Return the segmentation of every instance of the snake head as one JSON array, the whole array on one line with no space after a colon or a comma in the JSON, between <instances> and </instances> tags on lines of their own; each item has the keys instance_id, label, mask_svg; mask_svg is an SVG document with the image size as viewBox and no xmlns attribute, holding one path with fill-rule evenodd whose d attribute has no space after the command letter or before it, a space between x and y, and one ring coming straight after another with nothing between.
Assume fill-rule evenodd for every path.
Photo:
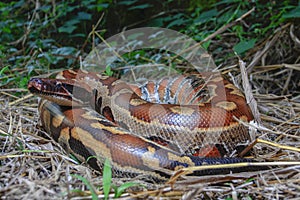
<instances>
[{"instance_id":1,"label":"snake head","mask_svg":"<svg viewBox=\"0 0 300 200\"><path fill-rule=\"evenodd\" d=\"M51 101L63 106L76 106L81 105L88 104L92 98L92 94L91 89L87 84L82 83L78 83L74 80L57 79L43 78L31 78L28 83L28 90L32 93L43 98Z\"/></svg>"}]
</instances>

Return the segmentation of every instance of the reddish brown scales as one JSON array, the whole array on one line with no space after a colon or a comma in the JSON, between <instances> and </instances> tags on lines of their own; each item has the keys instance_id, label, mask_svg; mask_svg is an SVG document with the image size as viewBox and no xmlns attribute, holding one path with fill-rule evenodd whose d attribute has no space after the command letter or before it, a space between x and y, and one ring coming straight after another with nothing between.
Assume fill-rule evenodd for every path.
<instances>
[{"instance_id":1,"label":"reddish brown scales","mask_svg":"<svg viewBox=\"0 0 300 200\"><path fill-rule=\"evenodd\" d=\"M189 98L194 98L192 102L203 102L198 105L180 105L162 104L162 105L146 102L139 97L142 93L140 89L110 77L103 77L90 72L76 71L66 71L61 74L72 78L76 77L79 84L83 84L87 81L89 81L98 87L94 88L87 88L88 93L96 95L91 102L97 105L97 110L102 112L107 119L118 122L124 123L130 119L132 124L143 124L144 129L140 129L140 132L149 130L149 134L156 135L162 131L162 140L168 143L168 139L173 138L177 139L178 144L186 139L186 146L191 145L191 141L197 138L200 146L202 141L205 142L206 137L215 137L216 133L220 137L215 140L208 140L208 142L197 155L201 156L205 154L218 156L220 153L217 148L209 143L211 141L218 141L219 138L227 151L234 149L234 142L242 143L250 140L245 128L234 120L233 116L248 121L253 118L244 98L232 84L211 73L204 73L198 81L196 77L191 77L188 81L184 76L180 76L172 80L168 79L162 79L158 85L153 82L145 85L150 95L158 95L158 101L165 101L168 92L168 99L176 98L180 103L189 101ZM181 163L182 158L179 154L172 152L144 139L130 134L124 130L116 128L114 124L103 119L95 120L91 113L86 113L79 110L75 116L74 111L66 111L62 114L71 121L77 121L81 123L74 125L74 133L70 136L82 143L84 147L92 149L94 153L102 151L98 146L90 146L89 140L108 150L103 155L112 159L114 163L122 167L146 169L153 167L163 166L167 169L173 169L177 166L185 166L197 164L196 158L184 156L185 162ZM49 132L57 132L58 135L63 135L62 127L67 126L65 122L62 126L54 125L53 118L49 119L46 114L42 119ZM187 138L188 134L180 137L180 133L166 133L170 128L172 132L176 129L186 132L196 130L196 132L191 133L191 139ZM90 138L87 141L81 140L79 136L85 135ZM160 130L151 127L154 125L164 127ZM209 97L203 97L208 91L212 95ZM188 87L193 89L190 92L184 93ZM28 87L38 87L30 83ZM102 136L96 132L101 130ZM202 78L209 80L202 82ZM233 131L242 131L240 134ZM85 114L88 118L82 118ZM51 117L56 114L50 113ZM47 124L50 119L51 125ZM202 88L206 90L201 93ZM174 158L173 162L169 159ZM208 99L211 101L205 103ZM136 94L132 89L136 90ZM103 126L103 130L99 129Z\"/></svg>"}]
</instances>

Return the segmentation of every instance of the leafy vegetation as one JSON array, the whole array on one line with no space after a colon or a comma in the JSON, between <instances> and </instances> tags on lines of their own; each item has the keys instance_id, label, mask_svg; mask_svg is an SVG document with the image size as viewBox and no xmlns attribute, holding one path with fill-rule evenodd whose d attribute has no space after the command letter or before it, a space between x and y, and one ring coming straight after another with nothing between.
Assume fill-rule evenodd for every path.
<instances>
[{"instance_id":1,"label":"leafy vegetation","mask_svg":"<svg viewBox=\"0 0 300 200\"><path fill-rule=\"evenodd\" d=\"M98 198L97 194L95 190L91 184L88 180L88 179L85 178L79 175L75 174L72 175L72 176L78 179L84 183L88 188L91 193L92 199L93 200L97 200ZM82 192L79 190L73 190L73 192Z\"/></svg>"},{"instance_id":2,"label":"leafy vegetation","mask_svg":"<svg viewBox=\"0 0 300 200\"><path fill-rule=\"evenodd\" d=\"M112 182L112 168L109 160L107 159L106 159L104 164L103 173L103 179L102 177L103 183L103 191L105 199L108 199L110 190L113 189L115 194L114 193L114 198L117 198L121 196L124 192L127 189L134 186L139 186L140 184L132 182L127 182L119 186L113 185Z\"/></svg>"},{"instance_id":3,"label":"leafy vegetation","mask_svg":"<svg viewBox=\"0 0 300 200\"><path fill-rule=\"evenodd\" d=\"M114 191L114 198L119 198L124 192L127 189L134 186L140 186L140 184L132 182L127 182L119 186L112 184L112 168L109 160L107 158L104 163L102 181L103 185L102 188L104 196L104 199L109 199L109 195L112 188ZM78 179L84 183L89 190L91 194L92 199L94 200L98 199L97 193L94 188L92 184L85 178L79 175L76 174L72 175L72 176ZM75 189L77 190L73 190L73 192L80 193L83 191Z\"/></svg>"},{"instance_id":4,"label":"leafy vegetation","mask_svg":"<svg viewBox=\"0 0 300 200\"><path fill-rule=\"evenodd\" d=\"M171 28L193 37L196 41L201 41L221 27L240 17L248 11L255 8L248 20L237 24L228 29L229 34L236 35L236 40L229 54L216 59L217 64L221 63L229 57L234 55L233 50L243 57L249 49L254 47L266 34L270 34L284 22L300 17L300 4L296 1L268 1L264 2L256 1L225 0L221 1L177 1L173 0L160 2L152 1L147 2L122 0L116 3L109 0L85 0L78 2L74 0L64 1L38 1L34 3L30 3L24 0L0 2L0 38L1 42L0 47L0 67L0 86L15 82L17 87L24 88L29 77L42 71L47 71L57 68L67 68L79 66L79 56L84 57L91 49L93 45L102 42L96 37L91 37L91 32L96 24L97 33L105 38L119 32L124 28L130 28L150 26ZM221 45L217 47L211 44L210 40L202 45L216 56L227 47ZM216 36L220 40L227 40L221 36Z\"/></svg>"}]
</instances>

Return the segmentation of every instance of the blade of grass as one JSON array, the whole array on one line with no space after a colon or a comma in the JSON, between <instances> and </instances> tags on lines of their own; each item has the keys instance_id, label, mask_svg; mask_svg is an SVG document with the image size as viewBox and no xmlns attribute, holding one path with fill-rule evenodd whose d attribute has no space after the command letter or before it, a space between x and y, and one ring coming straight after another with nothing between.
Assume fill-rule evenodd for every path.
<instances>
[{"instance_id":1,"label":"blade of grass","mask_svg":"<svg viewBox=\"0 0 300 200\"><path fill-rule=\"evenodd\" d=\"M132 182L128 182L126 183L125 183L119 186L120 187L114 186L113 187L113 188L115 192L115 193L114 197L117 198L121 196L127 188L140 185L142 184Z\"/></svg>"},{"instance_id":2,"label":"blade of grass","mask_svg":"<svg viewBox=\"0 0 300 200\"><path fill-rule=\"evenodd\" d=\"M92 196L92 200L98 200L98 197L96 192L90 182L85 178L81 176L76 174L74 174L70 175L80 180L87 186L90 191Z\"/></svg>"},{"instance_id":3,"label":"blade of grass","mask_svg":"<svg viewBox=\"0 0 300 200\"><path fill-rule=\"evenodd\" d=\"M106 159L104 164L103 173L103 191L105 199L108 199L109 193L111 188L112 178L112 171L110 161L107 159Z\"/></svg>"}]
</instances>

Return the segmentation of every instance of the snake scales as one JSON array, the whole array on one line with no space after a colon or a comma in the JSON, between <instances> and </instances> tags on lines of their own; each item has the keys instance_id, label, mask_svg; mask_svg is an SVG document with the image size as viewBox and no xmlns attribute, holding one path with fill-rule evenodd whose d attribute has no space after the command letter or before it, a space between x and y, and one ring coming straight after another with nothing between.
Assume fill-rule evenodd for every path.
<instances>
[{"instance_id":1,"label":"snake scales","mask_svg":"<svg viewBox=\"0 0 300 200\"><path fill-rule=\"evenodd\" d=\"M114 171L123 174L145 174L160 179L164 179L180 168L213 164L220 164L246 162L253 162L247 159L227 157L240 152L242 148L250 142L250 138L247 128L240 123L236 119L249 122L253 117L242 93L231 83L216 73L208 72L183 76L164 78L156 82L151 81L139 87L114 78L80 70L65 70L58 74L56 79L44 78L32 78L28 84L28 89L32 93L42 97L39 107L41 121L45 130L69 152L73 154L81 161L85 161L97 170L102 170L104 158L108 158L112 164ZM209 171L194 171L193 175L225 173L231 169L220 169Z\"/></svg>"}]
</instances>

